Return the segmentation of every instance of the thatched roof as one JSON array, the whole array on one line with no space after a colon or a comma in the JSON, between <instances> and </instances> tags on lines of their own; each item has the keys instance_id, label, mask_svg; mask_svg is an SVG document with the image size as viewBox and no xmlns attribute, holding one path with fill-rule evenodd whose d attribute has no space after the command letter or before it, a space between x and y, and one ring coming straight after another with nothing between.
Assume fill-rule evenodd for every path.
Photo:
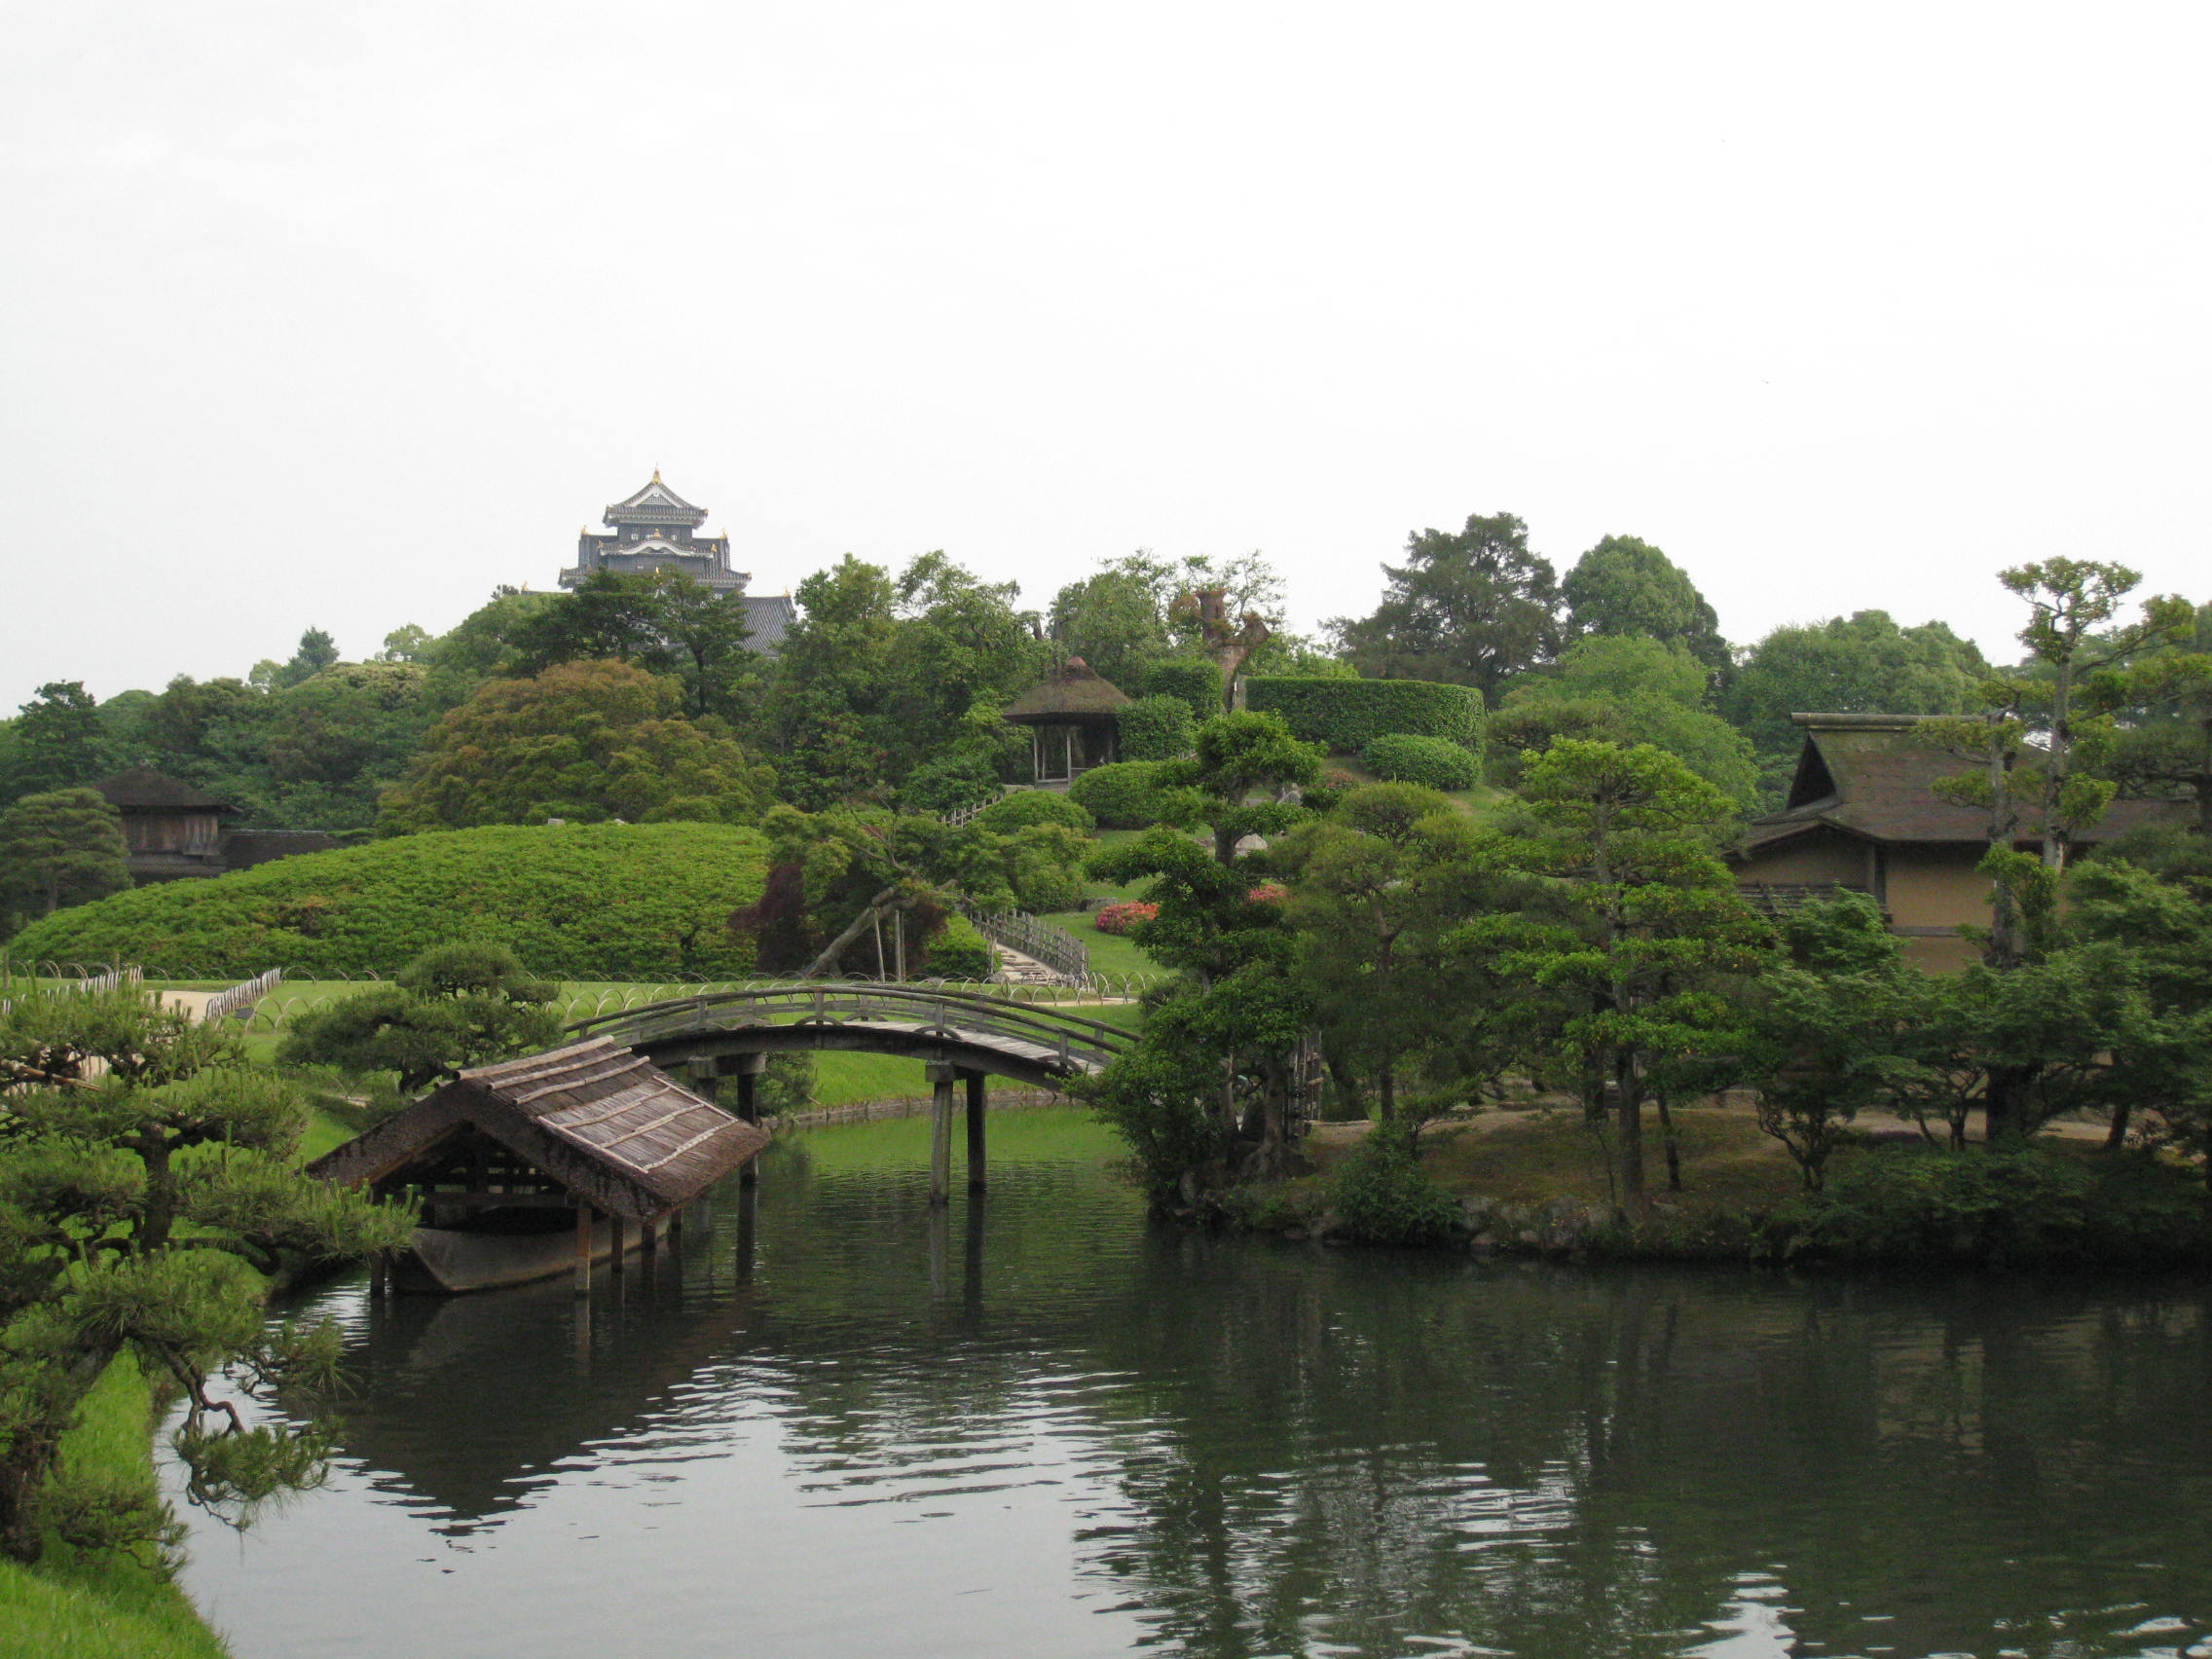
<instances>
[{"instance_id":1,"label":"thatched roof","mask_svg":"<svg viewBox=\"0 0 2212 1659\"><path fill-rule=\"evenodd\" d=\"M121 811L207 811L231 814L239 809L192 786L148 767L134 767L95 783L92 787Z\"/></svg>"},{"instance_id":2,"label":"thatched roof","mask_svg":"<svg viewBox=\"0 0 2212 1659\"><path fill-rule=\"evenodd\" d=\"M1739 850L1747 853L1823 827L1881 842L1981 843L1988 839L1988 816L1982 809L1946 802L1933 792L1934 782L1972 771L1974 759L1926 737L1917 728L1925 716L1872 714L1793 714L1791 719L1805 730L1805 743L1785 807L1749 824ZM2174 810L2168 802L2120 801L2091 829L2077 832L2077 841L2113 836ZM2032 811L2022 817L2022 836L2041 833Z\"/></svg>"},{"instance_id":3,"label":"thatched roof","mask_svg":"<svg viewBox=\"0 0 2212 1659\"><path fill-rule=\"evenodd\" d=\"M1072 721L1108 720L1131 699L1077 657L1014 701L1003 711L1002 718L1010 722L1038 724Z\"/></svg>"},{"instance_id":4,"label":"thatched roof","mask_svg":"<svg viewBox=\"0 0 2212 1659\"><path fill-rule=\"evenodd\" d=\"M472 1125L604 1212L647 1222L680 1207L760 1151L769 1138L764 1130L720 1111L632 1052L601 1037L540 1053L461 1072L457 1080L307 1166L308 1172L343 1186L357 1186L392 1175L461 1125Z\"/></svg>"}]
</instances>

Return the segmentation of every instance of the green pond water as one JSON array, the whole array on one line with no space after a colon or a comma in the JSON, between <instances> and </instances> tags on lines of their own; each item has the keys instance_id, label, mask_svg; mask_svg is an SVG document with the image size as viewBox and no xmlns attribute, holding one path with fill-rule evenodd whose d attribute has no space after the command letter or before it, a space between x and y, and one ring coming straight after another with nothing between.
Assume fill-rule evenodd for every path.
<instances>
[{"instance_id":1,"label":"green pond water","mask_svg":"<svg viewBox=\"0 0 2212 1659\"><path fill-rule=\"evenodd\" d=\"M1789 1278L1736 1272L1499 1264L1208 1237L1147 1225L1103 1131L1070 1112L993 1116L994 1185L986 1200L929 1214L921 1121L835 1128L774 1148L754 1200L726 1186L659 1271L602 1277L586 1311L565 1285L372 1306L358 1280L310 1299L346 1327L357 1379L333 1481L240 1535L198 1522L185 1582L242 1659L664 1659L840 1656L1324 1655L2212 1655L2212 1324L2202 1284Z\"/></svg>"}]
</instances>

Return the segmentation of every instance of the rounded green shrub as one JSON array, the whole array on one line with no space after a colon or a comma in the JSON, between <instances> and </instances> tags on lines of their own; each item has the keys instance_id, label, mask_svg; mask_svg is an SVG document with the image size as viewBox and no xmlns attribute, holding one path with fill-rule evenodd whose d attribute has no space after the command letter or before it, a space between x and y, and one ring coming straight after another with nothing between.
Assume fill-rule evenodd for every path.
<instances>
[{"instance_id":1,"label":"rounded green shrub","mask_svg":"<svg viewBox=\"0 0 2212 1659\"><path fill-rule=\"evenodd\" d=\"M996 968L996 957L984 937L963 915L947 915L942 930L930 940L920 970L925 977L939 979L979 981L988 979Z\"/></svg>"},{"instance_id":2,"label":"rounded green shrub","mask_svg":"<svg viewBox=\"0 0 2212 1659\"><path fill-rule=\"evenodd\" d=\"M730 935L728 914L760 898L768 846L758 831L729 825L683 824L493 827L394 837L349 849L290 857L221 877L152 885L54 914L25 930L9 944L18 961L130 962L174 977L242 978L276 966L297 977L334 978L394 975L425 949L455 941L507 946L529 973L548 978L624 980L724 979L753 972L754 943Z\"/></svg>"},{"instance_id":3,"label":"rounded green shrub","mask_svg":"<svg viewBox=\"0 0 2212 1659\"><path fill-rule=\"evenodd\" d=\"M1461 1219L1457 1201L1420 1165L1412 1136L1382 1124L1344 1160L1331 1183L1330 1198L1337 1235L1357 1242L1389 1245L1431 1245L1449 1241Z\"/></svg>"},{"instance_id":4,"label":"rounded green shrub","mask_svg":"<svg viewBox=\"0 0 2212 1659\"><path fill-rule=\"evenodd\" d=\"M1367 767L1384 780L1417 784L1438 791L1469 790L1480 781L1480 761L1470 751L1447 739L1393 732L1371 739L1362 752L1362 758Z\"/></svg>"},{"instance_id":5,"label":"rounded green shrub","mask_svg":"<svg viewBox=\"0 0 2212 1659\"><path fill-rule=\"evenodd\" d=\"M1191 751L1196 725L1190 705L1181 698L1167 695L1149 695L1124 706L1118 713L1117 719L1122 755L1128 760L1145 761L1177 759Z\"/></svg>"},{"instance_id":6,"label":"rounded green shrub","mask_svg":"<svg viewBox=\"0 0 2212 1659\"><path fill-rule=\"evenodd\" d=\"M1090 811L1067 795L1045 790L1022 790L1005 794L978 813L975 823L995 833L1012 834L1022 829L1039 825L1062 826L1079 830L1090 830L1096 824Z\"/></svg>"},{"instance_id":7,"label":"rounded green shrub","mask_svg":"<svg viewBox=\"0 0 2212 1659\"><path fill-rule=\"evenodd\" d=\"M1157 823L1167 809L1167 797L1158 782L1162 762L1125 761L1096 768L1078 777L1067 793L1089 811L1100 826L1112 829L1143 829Z\"/></svg>"}]
</instances>

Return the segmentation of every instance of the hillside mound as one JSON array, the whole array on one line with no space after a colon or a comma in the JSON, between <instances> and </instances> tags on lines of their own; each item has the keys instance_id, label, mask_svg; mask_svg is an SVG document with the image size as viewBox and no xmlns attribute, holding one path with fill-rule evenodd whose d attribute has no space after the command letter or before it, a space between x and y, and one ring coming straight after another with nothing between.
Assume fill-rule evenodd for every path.
<instances>
[{"instance_id":1,"label":"hillside mound","mask_svg":"<svg viewBox=\"0 0 2212 1659\"><path fill-rule=\"evenodd\" d=\"M163 977L242 977L276 966L296 977L333 978L391 974L429 945L459 940L508 944L534 975L564 979L649 980L728 978L751 973L754 948L726 931L728 913L761 896L767 843L753 830L706 824L495 827L410 835L342 850L292 857L229 875L147 886L56 913L21 931L6 947L18 962L137 963Z\"/></svg>"}]
</instances>

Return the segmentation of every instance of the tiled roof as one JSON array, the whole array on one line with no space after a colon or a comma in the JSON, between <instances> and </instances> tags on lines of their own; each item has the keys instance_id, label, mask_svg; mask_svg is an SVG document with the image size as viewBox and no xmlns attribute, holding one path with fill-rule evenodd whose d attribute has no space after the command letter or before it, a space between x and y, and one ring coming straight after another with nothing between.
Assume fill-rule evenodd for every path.
<instances>
[{"instance_id":1,"label":"tiled roof","mask_svg":"<svg viewBox=\"0 0 2212 1659\"><path fill-rule=\"evenodd\" d=\"M154 809L234 812L239 809L201 790L150 768L140 767L126 770L91 786L120 810Z\"/></svg>"},{"instance_id":2,"label":"tiled roof","mask_svg":"<svg viewBox=\"0 0 2212 1659\"><path fill-rule=\"evenodd\" d=\"M1919 727L1924 716L1798 714L1791 717L1806 732L1805 744L1785 808L1750 823L1740 847L1747 852L1824 825L1884 842L1945 843L1987 842L1989 817L1983 809L1946 801L1934 793L1935 782L1973 771L1974 759L1927 737ZM2094 828L2076 833L2079 841L2116 835L2171 810L2167 802L2120 800ZM2032 810L2022 815L2022 835L2040 834Z\"/></svg>"},{"instance_id":3,"label":"tiled roof","mask_svg":"<svg viewBox=\"0 0 2212 1659\"><path fill-rule=\"evenodd\" d=\"M310 1173L349 1186L376 1179L403 1165L461 1122L473 1124L535 1167L608 1212L647 1221L682 1206L765 1146L766 1132L721 1111L626 1049L597 1038L540 1053L462 1071L458 1079L306 1167Z\"/></svg>"}]
</instances>

